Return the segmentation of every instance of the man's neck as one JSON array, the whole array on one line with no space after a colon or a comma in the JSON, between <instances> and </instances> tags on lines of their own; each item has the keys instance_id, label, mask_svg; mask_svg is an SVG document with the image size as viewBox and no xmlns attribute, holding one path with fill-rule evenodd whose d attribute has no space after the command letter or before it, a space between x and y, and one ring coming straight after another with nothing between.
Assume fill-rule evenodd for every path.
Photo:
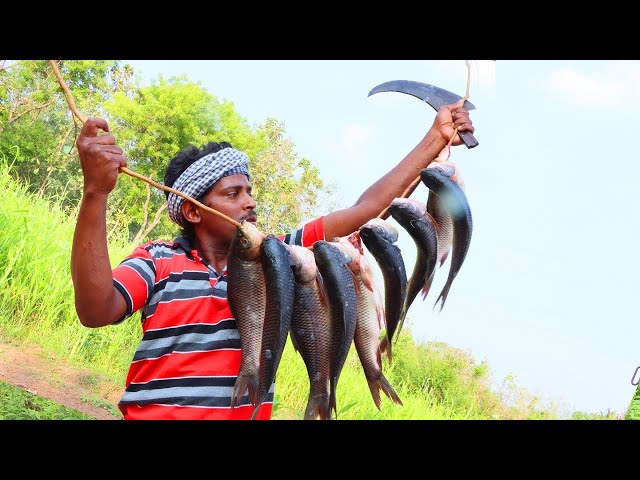
<instances>
[{"instance_id":1,"label":"man's neck","mask_svg":"<svg viewBox=\"0 0 640 480\"><path fill-rule=\"evenodd\" d=\"M227 258L229 247L227 242L223 243L215 239L208 239L204 240L196 237L193 242L193 248L197 251L199 256L216 270L220 274L222 273L227 264Z\"/></svg>"}]
</instances>

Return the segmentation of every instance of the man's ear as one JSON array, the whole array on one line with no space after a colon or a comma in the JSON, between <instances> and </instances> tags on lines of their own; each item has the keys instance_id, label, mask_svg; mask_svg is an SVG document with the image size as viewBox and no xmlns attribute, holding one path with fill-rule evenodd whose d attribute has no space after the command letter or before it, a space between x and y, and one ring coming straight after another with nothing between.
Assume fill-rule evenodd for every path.
<instances>
[{"instance_id":1,"label":"man's ear","mask_svg":"<svg viewBox=\"0 0 640 480\"><path fill-rule=\"evenodd\" d=\"M185 201L181 206L182 214L184 218L192 223L199 223L201 219L201 214L200 210L196 205L189 201Z\"/></svg>"}]
</instances>

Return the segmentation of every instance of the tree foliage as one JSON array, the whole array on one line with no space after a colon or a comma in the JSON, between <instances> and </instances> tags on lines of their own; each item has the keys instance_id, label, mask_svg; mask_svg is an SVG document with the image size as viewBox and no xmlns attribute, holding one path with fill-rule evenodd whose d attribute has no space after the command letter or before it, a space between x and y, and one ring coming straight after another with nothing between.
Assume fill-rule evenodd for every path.
<instances>
[{"instance_id":1,"label":"tree foliage","mask_svg":"<svg viewBox=\"0 0 640 480\"><path fill-rule=\"evenodd\" d=\"M232 101L222 100L185 76L159 77L146 86L140 85L131 66L121 61L74 60L58 62L59 68L72 94L77 107L87 118L98 116L107 119L111 132L125 152L129 169L162 183L168 161L182 149L191 145L200 146L210 141L226 141L251 156L250 170L259 213L260 228L267 232L284 233L294 229L302 222L322 213L318 210L332 190L321 178L319 169L308 159L300 159L293 142L287 138L285 124L271 117L255 128L236 111ZM0 61L0 153L16 158L12 172L26 182L30 190L51 198L72 212L82 196L82 177L75 144L81 125L71 114L65 98L46 60L12 62ZM131 241L137 243L152 238L175 236L178 229L168 218L164 193L140 180L122 174L109 200L108 223L109 232L127 231Z\"/></svg>"},{"instance_id":2,"label":"tree foliage","mask_svg":"<svg viewBox=\"0 0 640 480\"><path fill-rule=\"evenodd\" d=\"M75 141L80 125L71 115L64 96L47 60L24 60L10 63L4 61L0 73L0 152L5 153L15 148L19 151L12 171L27 182L30 190L57 199L64 207L73 207L81 195L81 176L75 148ZM88 116L102 115L102 102L120 89L127 88L131 72L129 67L121 67L118 61L84 61L60 61L59 68L73 92L77 107Z\"/></svg>"},{"instance_id":3,"label":"tree foliage","mask_svg":"<svg viewBox=\"0 0 640 480\"><path fill-rule=\"evenodd\" d=\"M266 138L266 147L257 154L252 168L254 185L261 228L266 231L282 233L292 230L301 223L314 215L318 201L325 187L318 168L313 166L308 159L302 158L295 152L295 144L285 137L284 123L272 118L267 120L259 129L259 134Z\"/></svg>"}]
</instances>

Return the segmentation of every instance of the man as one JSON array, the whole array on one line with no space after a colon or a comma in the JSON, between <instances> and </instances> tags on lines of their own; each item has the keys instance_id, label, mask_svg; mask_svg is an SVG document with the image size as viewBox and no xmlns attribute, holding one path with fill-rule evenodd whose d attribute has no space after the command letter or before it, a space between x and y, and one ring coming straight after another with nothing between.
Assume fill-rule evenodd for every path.
<instances>
[{"instance_id":1,"label":"man","mask_svg":"<svg viewBox=\"0 0 640 480\"><path fill-rule=\"evenodd\" d=\"M138 247L112 271L107 248L106 216L108 196L115 187L121 166L128 165L112 134L98 135L99 131L110 132L105 119L93 118L86 121L76 142L84 177L84 188L72 246L71 268L77 314L82 325L93 328L116 324L142 309L143 337L132 361L119 407L125 419L249 419L253 409L246 396L242 404L231 409L231 395L241 363L241 349L236 323L227 304L226 283L227 254L236 226L173 193L167 195L170 218L182 227L182 236L174 241L152 241ZM427 165L432 162L449 142L456 130L474 132L474 128L462 101L440 108L429 131L404 159L365 191L353 206L317 218L291 234L280 237L287 242L310 247L316 240L347 236L383 211L393 199L400 196ZM165 176L165 184L238 221L256 222L256 204L252 196L247 156L227 143L209 143L201 149L190 147L171 160ZM257 419L271 419L274 386L260 409ZM461 139L456 135L450 145L461 145Z\"/></svg>"}]
</instances>

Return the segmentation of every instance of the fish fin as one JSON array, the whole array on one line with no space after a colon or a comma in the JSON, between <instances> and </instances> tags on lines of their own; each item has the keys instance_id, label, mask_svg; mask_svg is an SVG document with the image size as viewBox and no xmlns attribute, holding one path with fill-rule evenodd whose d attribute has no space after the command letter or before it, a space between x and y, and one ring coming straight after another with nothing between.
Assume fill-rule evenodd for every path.
<instances>
[{"instance_id":1,"label":"fish fin","mask_svg":"<svg viewBox=\"0 0 640 480\"><path fill-rule=\"evenodd\" d=\"M376 306L376 313L378 324L379 329L386 328L386 321L385 312L384 308L381 303L377 303Z\"/></svg>"},{"instance_id":2,"label":"fish fin","mask_svg":"<svg viewBox=\"0 0 640 480\"><path fill-rule=\"evenodd\" d=\"M442 254L440 259L439 262L439 267L442 267L448 257L449 253L449 249Z\"/></svg>"},{"instance_id":3,"label":"fish fin","mask_svg":"<svg viewBox=\"0 0 640 480\"><path fill-rule=\"evenodd\" d=\"M404 406L401 400L388 381L385 376L381 374L380 378L375 382L379 385L376 387L383 391L387 396L389 398L395 403L399 405ZM370 387L371 389L371 384Z\"/></svg>"},{"instance_id":4,"label":"fish fin","mask_svg":"<svg viewBox=\"0 0 640 480\"><path fill-rule=\"evenodd\" d=\"M390 365L392 362L392 350L390 342L388 338L388 334L385 332L384 336L381 341L380 344L380 350L382 353L386 352L389 363Z\"/></svg>"},{"instance_id":5,"label":"fish fin","mask_svg":"<svg viewBox=\"0 0 640 480\"><path fill-rule=\"evenodd\" d=\"M376 309L376 313L378 317L378 322L380 329L388 330L386 315L385 311L384 302L381 291L378 288L374 293L375 303Z\"/></svg>"},{"instance_id":6,"label":"fish fin","mask_svg":"<svg viewBox=\"0 0 640 480\"><path fill-rule=\"evenodd\" d=\"M316 279L317 284L321 302L324 307L329 308L330 303L323 278L320 272L317 270Z\"/></svg>"},{"instance_id":7,"label":"fish fin","mask_svg":"<svg viewBox=\"0 0 640 480\"><path fill-rule=\"evenodd\" d=\"M364 250L362 246L362 241L358 230L347 237L347 240L359 251L361 255L364 255Z\"/></svg>"},{"instance_id":8,"label":"fish fin","mask_svg":"<svg viewBox=\"0 0 640 480\"><path fill-rule=\"evenodd\" d=\"M361 271L361 278L363 283L368 290L375 293L374 286L375 288L375 278L372 269L367 266L361 268L360 273ZM361 264L362 266L362 261Z\"/></svg>"}]
</instances>

